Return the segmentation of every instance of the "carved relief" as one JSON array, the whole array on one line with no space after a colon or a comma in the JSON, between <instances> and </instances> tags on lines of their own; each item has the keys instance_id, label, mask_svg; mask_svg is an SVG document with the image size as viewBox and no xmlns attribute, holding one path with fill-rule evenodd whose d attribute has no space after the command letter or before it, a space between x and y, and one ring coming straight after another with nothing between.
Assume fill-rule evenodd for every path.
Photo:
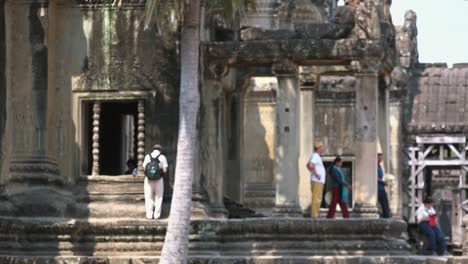
<instances>
[{"instance_id":1,"label":"carved relief","mask_svg":"<svg viewBox=\"0 0 468 264\"><path fill-rule=\"evenodd\" d=\"M399 64L405 68L409 68L413 66L417 62L418 58L417 43L417 25L416 27L417 16L415 12L410 10L405 13L405 20L403 26L397 29L397 36L396 40L397 44L398 57L400 58Z\"/></svg>"},{"instance_id":2,"label":"carved relief","mask_svg":"<svg viewBox=\"0 0 468 264\"><path fill-rule=\"evenodd\" d=\"M409 80L410 76L409 70L413 68L418 62L418 58L417 35L418 34L416 25L417 17L416 12L410 10L405 13L405 20L403 26L396 28L396 36L395 40L396 44L397 62L397 66L393 70L391 74L392 81L395 86L399 88L405 87Z\"/></svg>"},{"instance_id":3,"label":"carved relief","mask_svg":"<svg viewBox=\"0 0 468 264\"><path fill-rule=\"evenodd\" d=\"M294 1L282 1L282 2L278 10L278 14L280 29L294 29L296 25L305 24L316 24L325 22L325 11L321 6L320 8L314 3L309 0L298 0Z\"/></svg>"},{"instance_id":4,"label":"carved relief","mask_svg":"<svg viewBox=\"0 0 468 264\"><path fill-rule=\"evenodd\" d=\"M178 62L175 43L172 35L160 36L155 29L144 31L139 18L144 10L128 8L130 9L102 9L84 11L84 16L89 18L84 20L85 25L83 27L87 44L87 54L83 60L81 72L74 81L74 90L100 90L117 89L121 90L136 89L157 89L168 84L176 83L178 75Z\"/></svg>"},{"instance_id":5,"label":"carved relief","mask_svg":"<svg viewBox=\"0 0 468 264\"><path fill-rule=\"evenodd\" d=\"M376 6L373 0L364 0L360 2L356 9L355 20L357 27L357 35L359 39L364 39L375 40L379 39L380 35L380 25L378 11Z\"/></svg>"}]
</instances>

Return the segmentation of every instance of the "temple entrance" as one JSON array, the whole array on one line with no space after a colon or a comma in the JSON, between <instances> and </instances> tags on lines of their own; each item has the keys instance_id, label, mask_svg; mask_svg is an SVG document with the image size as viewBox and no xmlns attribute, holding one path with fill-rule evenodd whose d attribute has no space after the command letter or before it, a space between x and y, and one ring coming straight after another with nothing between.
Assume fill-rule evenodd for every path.
<instances>
[{"instance_id":1,"label":"temple entrance","mask_svg":"<svg viewBox=\"0 0 468 264\"><path fill-rule=\"evenodd\" d=\"M468 184L467 180L468 162L466 159L466 138L462 136L450 135L452 136L434 136L416 137L417 147L410 147L409 157L410 159L409 163L411 167L408 192L409 198L409 223L416 223L415 213L418 207L426 196L432 196L434 200L434 206L438 215L438 223L453 246L457 248L461 247L464 240L463 223L463 217L467 211L466 205L468 202L467 197L467 188Z\"/></svg>"},{"instance_id":2,"label":"temple entrance","mask_svg":"<svg viewBox=\"0 0 468 264\"><path fill-rule=\"evenodd\" d=\"M136 159L137 147L136 131L137 123L137 102L100 102L99 130L99 175L123 175L127 168L126 165L127 160L131 158ZM88 175L92 175L93 152L92 154L93 138L93 108L94 102L86 103L87 133L87 144L86 171Z\"/></svg>"}]
</instances>

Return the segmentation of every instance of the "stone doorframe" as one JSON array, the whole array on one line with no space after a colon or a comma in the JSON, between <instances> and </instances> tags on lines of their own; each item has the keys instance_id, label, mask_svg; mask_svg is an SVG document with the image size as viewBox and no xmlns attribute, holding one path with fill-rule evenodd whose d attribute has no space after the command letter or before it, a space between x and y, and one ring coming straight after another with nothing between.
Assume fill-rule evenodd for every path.
<instances>
[{"instance_id":1,"label":"stone doorframe","mask_svg":"<svg viewBox=\"0 0 468 264\"><path fill-rule=\"evenodd\" d=\"M467 153L468 147L465 136L461 135L432 135L428 136L416 136L416 146L410 147L408 152L409 158L410 172L408 182L408 192L409 202L408 206L409 216L408 223L416 223L416 209L422 204L425 186L424 173L424 169L430 167L436 167L440 168L447 167L452 168L457 166L460 170L460 175L458 185L453 192L455 199L452 203L452 227L460 229L457 231L452 231L452 240L461 243L463 242L463 218L468 211L468 199L467 195L468 185L467 181L468 171L468 166ZM430 159L428 157L432 150L439 150L439 157ZM450 155L444 155L444 150L447 150Z\"/></svg>"},{"instance_id":2,"label":"stone doorframe","mask_svg":"<svg viewBox=\"0 0 468 264\"><path fill-rule=\"evenodd\" d=\"M72 111L73 123L76 128L75 139L79 148L75 149L74 157L77 162L74 169L75 175L88 176L82 169L82 159L86 156L84 145L88 143L84 141L83 133L84 125L83 107L84 103L94 103L92 108L93 122L93 134L92 138L93 142L92 146L88 146L93 148L92 152L93 158L92 175L99 175L99 126L100 104L104 102L138 102L137 139L137 152L138 174L142 176L143 172L142 165L145 153L145 149L147 149L147 140L145 140L147 133L152 133L145 127L146 119L151 120L154 109L154 99L156 95L155 91L109 91L91 92L87 91L83 92L79 91L75 91L72 96Z\"/></svg>"}]
</instances>

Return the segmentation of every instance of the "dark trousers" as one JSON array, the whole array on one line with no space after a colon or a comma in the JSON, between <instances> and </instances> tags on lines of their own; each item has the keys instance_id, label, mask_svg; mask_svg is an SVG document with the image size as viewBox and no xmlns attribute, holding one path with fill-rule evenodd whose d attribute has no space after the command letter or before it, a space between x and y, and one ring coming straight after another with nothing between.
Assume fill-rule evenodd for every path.
<instances>
[{"instance_id":1,"label":"dark trousers","mask_svg":"<svg viewBox=\"0 0 468 264\"><path fill-rule=\"evenodd\" d=\"M378 201L382 209L382 217L385 218L390 218L390 211L388 199L387 194L385 190L378 190Z\"/></svg>"},{"instance_id":2,"label":"dark trousers","mask_svg":"<svg viewBox=\"0 0 468 264\"><path fill-rule=\"evenodd\" d=\"M343 218L349 218L349 214L346 203L342 200L341 195L340 188L338 187L336 187L331 189L332 193L332 200L328 211L327 218L333 218L335 214L336 209L336 205L339 204L343 215Z\"/></svg>"},{"instance_id":3,"label":"dark trousers","mask_svg":"<svg viewBox=\"0 0 468 264\"><path fill-rule=\"evenodd\" d=\"M447 247L445 239L445 236L441 230L436 226L431 227L429 224L429 221L424 221L419 224L419 229L427 236L429 241L429 245L431 252L436 252L436 244L438 243L442 252L443 252L447 251Z\"/></svg>"}]
</instances>

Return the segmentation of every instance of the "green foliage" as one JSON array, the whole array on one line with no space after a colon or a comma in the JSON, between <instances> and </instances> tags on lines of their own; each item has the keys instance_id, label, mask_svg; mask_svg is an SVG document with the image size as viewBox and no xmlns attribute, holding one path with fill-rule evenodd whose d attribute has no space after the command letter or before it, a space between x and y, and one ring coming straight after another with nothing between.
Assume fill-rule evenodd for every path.
<instances>
[{"instance_id":1,"label":"green foliage","mask_svg":"<svg viewBox=\"0 0 468 264\"><path fill-rule=\"evenodd\" d=\"M145 28L147 29L151 23L155 22L160 32L167 30L176 30L179 24L183 22L183 16L189 0L147 0L145 10ZM223 16L227 24L232 26L238 24L241 18L245 17L247 8L255 10L256 6L255 0L205 0L204 3L208 12L213 11L219 11Z\"/></svg>"}]
</instances>

